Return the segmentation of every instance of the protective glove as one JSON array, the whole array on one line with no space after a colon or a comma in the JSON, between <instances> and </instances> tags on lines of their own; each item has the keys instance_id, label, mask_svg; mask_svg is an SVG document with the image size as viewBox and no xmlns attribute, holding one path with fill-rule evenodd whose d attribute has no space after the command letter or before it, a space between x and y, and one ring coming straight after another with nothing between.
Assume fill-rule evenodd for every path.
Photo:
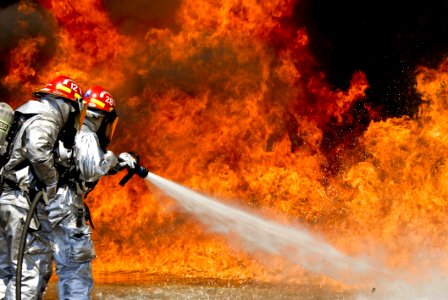
<instances>
[{"instance_id":1,"label":"protective glove","mask_svg":"<svg viewBox=\"0 0 448 300\"><path fill-rule=\"evenodd\" d=\"M115 167L118 163L119 161L113 152L109 150L107 150L107 151L104 155L104 160L107 161L110 167L111 168Z\"/></svg>"},{"instance_id":2,"label":"protective glove","mask_svg":"<svg viewBox=\"0 0 448 300\"><path fill-rule=\"evenodd\" d=\"M120 154L119 154L118 158L121 167L127 167L131 169L134 169L137 163L136 159L129 153L125 152L124 152Z\"/></svg>"}]
</instances>

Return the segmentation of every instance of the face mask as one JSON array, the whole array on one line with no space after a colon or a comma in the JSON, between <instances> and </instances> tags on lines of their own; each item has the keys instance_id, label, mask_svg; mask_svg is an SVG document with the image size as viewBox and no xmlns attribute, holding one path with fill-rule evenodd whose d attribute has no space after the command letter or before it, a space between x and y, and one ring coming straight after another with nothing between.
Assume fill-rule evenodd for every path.
<instances>
[{"instance_id":1,"label":"face mask","mask_svg":"<svg viewBox=\"0 0 448 300\"><path fill-rule=\"evenodd\" d=\"M118 121L118 117L115 112L114 110L106 115L100 127L97 132L101 147L104 149L109 145L112 140Z\"/></svg>"}]
</instances>

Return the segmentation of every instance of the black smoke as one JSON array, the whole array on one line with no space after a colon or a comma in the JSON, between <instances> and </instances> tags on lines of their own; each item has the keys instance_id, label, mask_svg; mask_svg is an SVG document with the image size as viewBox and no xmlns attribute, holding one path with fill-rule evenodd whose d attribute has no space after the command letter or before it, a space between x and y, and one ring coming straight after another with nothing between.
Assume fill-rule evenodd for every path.
<instances>
[{"instance_id":1,"label":"black smoke","mask_svg":"<svg viewBox=\"0 0 448 300\"><path fill-rule=\"evenodd\" d=\"M365 159L366 153L359 146L358 138L368 127L371 121L407 115L415 118L422 100L416 89L416 71L418 66L436 67L448 55L448 0L434 0L419 2L399 0L391 1L381 0L347 1L303 0L296 3L293 19L294 26L306 28L309 38L309 46L313 56L317 59L320 70L326 74L327 80L334 89L347 89L353 72L360 71L365 72L369 85L365 99L354 104L344 117L350 121L341 123L331 121L321 126L323 133L321 149L327 158L327 163L322 166L328 175L335 175L344 169L347 161L355 162ZM373 118L371 111L376 111Z\"/></svg>"},{"instance_id":2,"label":"black smoke","mask_svg":"<svg viewBox=\"0 0 448 300\"><path fill-rule=\"evenodd\" d=\"M423 2L399 0L391 1L382 0L348 1L303 0L296 5L294 18L298 26L305 26L309 35L310 48L328 77L329 82L336 88L347 89L352 72L360 70L364 72L371 87L367 90L368 102L374 106L382 107L382 116L386 117L407 115L414 116L420 103L420 98L415 89L415 69L420 65L435 67L448 55L448 0L432 0Z\"/></svg>"},{"instance_id":3,"label":"black smoke","mask_svg":"<svg viewBox=\"0 0 448 300\"><path fill-rule=\"evenodd\" d=\"M50 58L54 55L57 43L56 34L56 22L50 13L38 4L31 1L26 2L26 9L20 8L20 1L2 1L0 8L0 78L6 76L10 67L9 62L13 50L18 47L21 40L26 38L45 37L45 43L40 46L33 60L33 67L37 72L44 67ZM1 99L10 99L12 91L8 88L0 83L0 95ZM26 78L32 81L34 78Z\"/></svg>"}]
</instances>

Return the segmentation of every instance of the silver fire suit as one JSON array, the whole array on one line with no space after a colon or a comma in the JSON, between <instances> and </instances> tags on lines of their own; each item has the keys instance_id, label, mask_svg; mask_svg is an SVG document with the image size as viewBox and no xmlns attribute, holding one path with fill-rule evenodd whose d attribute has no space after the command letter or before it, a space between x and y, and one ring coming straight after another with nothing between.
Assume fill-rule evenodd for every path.
<instances>
[{"instance_id":1,"label":"silver fire suit","mask_svg":"<svg viewBox=\"0 0 448 300\"><path fill-rule=\"evenodd\" d=\"M50 223L52 227L54 248L54 258L56 262L56 271L58 275L58 293L59 299L90 299L93 286L92 267L91 262L95 255L90 228L86 223L86 211L81 194L90 191L89 184L97 181L104 175L119 167L117 157L110 151L104 152L100 147L98 138L91 125L86 118L81 131L76 135L73 153L59 146L57 163L65 167L66 174L61 174L61 178L67 176L67 179L61 179L56 198L50 204L47 208Z\"/></svg>"},{"instance_id":2,"label":"silver fire suit","mask_svg":"<svg viewBox=\"0 0 448 300\"><path fill-rule=\"evenodd\" d=\"M15 288L18 248L23 224L29 209L30 202L38 190L45 189L49 199L55 196L58 179L58 173L54 165L54 146L63 127L69 119L71 105L63 100L44 96L37 101L30 101L15 110L24 114L28 117L17 133L12 143L10 159L1 170L4 180L0 201L0 298L15 299ZM49 235L51 228L45 212L45 205L42 201L38 206L36 215L30 226L32 230L27 237L22 273L22 299L41 299L52 272L51 265L52 254Z\"/></svg>"}]
</instances>

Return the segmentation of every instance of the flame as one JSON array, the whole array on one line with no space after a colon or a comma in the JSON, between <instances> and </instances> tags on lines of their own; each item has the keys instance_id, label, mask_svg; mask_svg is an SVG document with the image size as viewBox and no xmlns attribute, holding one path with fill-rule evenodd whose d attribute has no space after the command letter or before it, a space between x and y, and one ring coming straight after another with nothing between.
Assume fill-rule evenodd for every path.
<instances>
[{"instance_id":1,"label":"flame","mask_svg":"<svg viewBox=\"0 0 448 300\"><path fill-rule=\"evenodd\" d=\"M35 5L24 1L17 7L23 26L30 26L32 15L52 29L46 34L25 31L6 51L0 52L8 61L7 70L0 74L3 96L16 106L26 101L31 91L56 74L69 74L87 90L92 85L103 85L118 99L120 123L111 149L117 152L135 150L142 156L142 163L155 173L222 199L234 199L282 222L303 223L322 233L346 253L378 255L377 249L383 248L382 255L390 266L412 269L418 257L420 266L430 265L430 261L418 255L448 250L447 232L443 226L447 209L445 198L448 169L445 162L447 146L447 61L435 70L420 68L417 88L424 102L416 118L404 117L381 120L374 108L366 107L371 123L361 127L352 113L352 106L363 101L369 82L362 71L354 73L349 88L344 91L331 88L308 48L307 28L296 28L289 23L296 1L188 0L166 1L166 19L145 20L147 26L122 25L119 21L139 14L137 10L120 10L118 1L82 0L77 2L42 0ZM88 199L96 228L93 236L98 257L93 265L95 273L138 272L186 277L301 281L301 268L287 266L289 277L284 270L287 264L275 256L267 266L252 255L230 245L226 237L208 233L198 220L177 211L169 198L162 201L141 181L134 179L124 188L118 185L120 175L104 178ZM344 128L345 134L339 136L333 128ZM446 259L438 261L441 268L446 266Z\"/></svg>"},{"instance_id":2,"label":"flame","mask_svg":"<svg viewBox=\"0 0 448 300\"><path fill-rule=\"evenodd\" d=\"M445 161L446 139L442 133L446 130L447 94L445 83L448 73L446 72L447 60L436 70L421 68L417 77L417 89L425 103L420 108L418 116L413 120L407 117L390 119L382 122L372 123L362 137L363 144L371 157L353 167L345 174L344 180L351 187L356 189L356 195L347 203L352 215L349 220L352 226L361 225L358 229L360 234L368 234L388 247L389 258L394 265L415 265L415 259L425 251L429 253L419 259L419 264L430 264L433 257L430 252L445 251L447 245L446 232L443 219L446 211L445 194L445 180L446 174ZM445 267L446 263L442 260L438 264Z\"/></svg>"}]
</instances>

